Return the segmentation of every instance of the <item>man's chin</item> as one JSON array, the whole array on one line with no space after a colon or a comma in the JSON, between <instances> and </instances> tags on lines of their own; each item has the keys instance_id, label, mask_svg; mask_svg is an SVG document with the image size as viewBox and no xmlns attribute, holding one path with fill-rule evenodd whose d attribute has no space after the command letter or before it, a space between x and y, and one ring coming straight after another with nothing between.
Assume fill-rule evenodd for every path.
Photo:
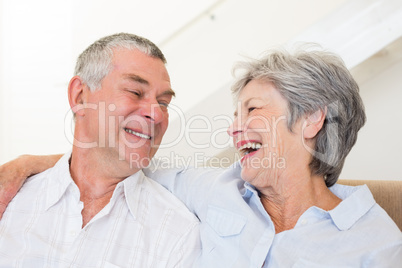
<instances>
[{"instance_id":1,"label":"man's chin","mask_svg":"<svg viewBox=\"0 0 402 268\"><path fill-rule=\"evenodd\" d=\"M144 156L140 155L137 153L131 153L127 155L126 154L125 161L129 164L129 168L132 170L136 170L136 171L140 170L149 166L151 162L151 158L148 156Z\"/></svg>"}]
</instances>

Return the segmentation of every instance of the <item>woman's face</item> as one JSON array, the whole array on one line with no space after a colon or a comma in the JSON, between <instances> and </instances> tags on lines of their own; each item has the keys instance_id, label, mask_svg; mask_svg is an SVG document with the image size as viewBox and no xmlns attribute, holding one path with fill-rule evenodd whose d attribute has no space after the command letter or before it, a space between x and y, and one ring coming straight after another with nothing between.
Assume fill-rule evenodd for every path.
<instances>
[{"instance_id":1,"label":"woman's face","mask_svg":"<svg viewBox=\"0 0 402 268\"><path fill-rule=\"evenodd\" d=\"M235 112L234 122L229 128L228 132L233 138L234 144L241 156L242 171L241 175L244 180L249 182L258 188L268 186L277 183L276 179L286 170L288 163L293 162L302 144L297 126L295 126L294 133L289 131L287 126L288 114L287 102L282 96L272 83L260 80L251 80L240 93L238 100L238 106Z\"/></svg>"}]
</instances>

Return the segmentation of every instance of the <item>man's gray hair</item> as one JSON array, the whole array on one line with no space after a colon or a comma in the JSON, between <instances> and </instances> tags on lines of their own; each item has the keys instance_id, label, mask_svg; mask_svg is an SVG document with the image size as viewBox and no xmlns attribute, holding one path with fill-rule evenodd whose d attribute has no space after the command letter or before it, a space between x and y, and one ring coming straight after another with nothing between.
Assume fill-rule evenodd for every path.
<instances>
[{"instance_id":1,"label":"man's gray hair","mask_svg":"<svg viewBox=\"0 0 402 268\"><path fill-rule=\"evenodd\" d=\"M314 150L310 150L313 156L310 166L312 174L324 176L328 188L337 182L346 157L357 140L357 133L366 121L366 117L362 100L359 94L359 87L340 57L335 54L325 51L314 49L305 49L301 47L292 53L284 50L275 50L269 51L261 59L242 62L235 66L234 73L240 70L244 71L236 80L232 88L236 100L241 91L251 80L256 79L271 82L288 102L288 118L287 125L291 132L295 124L302 116L311 114L319 110L327 111L323 126L316 137Z\"/></svg>"},{"instance_id":2,"label":"man's gray hair","mask_svg":"<svg viewBox=\"0 0 402 268\"><path fill-rule=\"evenodd\" d=\"M108 75L112 68L113 50L116 48L131 49L136 49L152 57L160 59L164 63L166 63L166 59L160 49L153 43L147 39L133 34L123 33L116 34L104 37L96 41L92 44L80 54L77 60L74 74L80 76L90 89L93 91L100 88L103 78Z\"/></svg>"}]
</instances>

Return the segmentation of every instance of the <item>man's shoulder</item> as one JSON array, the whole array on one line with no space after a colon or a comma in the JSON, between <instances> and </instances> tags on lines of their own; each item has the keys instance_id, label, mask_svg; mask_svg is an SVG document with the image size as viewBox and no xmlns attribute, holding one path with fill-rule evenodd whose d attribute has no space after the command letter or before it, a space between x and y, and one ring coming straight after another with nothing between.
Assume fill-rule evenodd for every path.
<instances>
[{"instance_id":1,"label":"man's shoulder","mask_svg":"<svg viewBox=\"0 0 402 268\"><path fill-rule=\"evenodd\" d=\"M67 161L65 159L68 155L61 158L56 164L55 166L48 169L42 172L32 176L27 179L17 194L13 201L16 201L20 199L25 203L30 202L26 200L32 200L38 198L37 196L40 195L43 199L43 195L54 190L54 188L59 186L60 182L59 178L64 173L68 172L68 167L63 167L67 164L63 163ZM67 163L68 166L68 160Z\"/></svg>"},{"instance_id":2,"label":"man's shoulder","mask_svg":"<svg viewBox=\"0 0 402 268\"><path fill-rule=\"evenodd\" d=\"M46 192L48 191L49 171L47 170L43 172L30 177L26 181L18 192L16 196L12 199L6 211L6 214L10 213L13 214L17 212L19 213L20 220L25 219L22 217L28 217L38 209L43 209L43 205L45 201Z\"/></svg>"},{"instance_id":3,"label":"man's shoulder","mask_svg":"<svg viewBox=\"0 0 402 268\"><path fill-rule=\"evenodd\" d=\"M42 172L32 176L28 178L21 189L21 190L26 189L33 189L42 185L43 185L48 179L50 184L52 182L55 183L55 178L53 177L59 177L63 175L69 174L68 161L69 157L70 159L71 152L68 152L52 167Z\"/></svg>"},{"instance_id":4,"label":"man's shoulder","mask_svg":"<svg viewBox=\"0 0 402 268\"><path fill-rule=\"evenodd\" d=\"M27 179L18 193L19 194L24 193L22 192L27 191L31 192L43 187L45 182L49 177L52 168L49 169L44 171L40 173L34 175L28 178Z\"/></svg>"},{"instance_id":5,"label":"man's shoulder","mask_svg":"<svg viewBox=\"0 0 402 268\"><path fill-rule=\"evenodd\" d=\"M189 211L182 201L181 201L175 196L165 188L161 185L148 177L144 176L144 179L142 184L142 188L150 197L150 201L154 209L162 210L163 211L167 211L176 217L180 217L184 221L188 223L193 222L198 222L198 221L194 214Z\"/></svg>"}]
</instances>

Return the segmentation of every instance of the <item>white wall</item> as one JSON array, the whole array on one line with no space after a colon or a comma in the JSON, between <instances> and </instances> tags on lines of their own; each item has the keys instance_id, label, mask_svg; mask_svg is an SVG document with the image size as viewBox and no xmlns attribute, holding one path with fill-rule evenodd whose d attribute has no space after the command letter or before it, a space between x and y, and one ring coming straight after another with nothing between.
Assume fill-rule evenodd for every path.
<instances>
[{"instance_id":1,"label":"white wall","mask_svg":"<svg viewBox=\"0 0 402 268\"><path fill-rule=\"evenodd\" d=\"M232 81L231 70L235 62L250 57L256 57L271 46L283 44L341 6L346 0L333 0L329 1L313 0L293 0L277 1L255 0L242 1L228 0L219 5L193 23L190 28L186 28L171 41L161 46L169 61L168 65L175 90L178 96L174 103L186 111L191 109L194 104L193 98L205 98Z\"/></svg>"},{"instance_id":2,"label":"white wall","mask_svg":"<svg viewBox=\"0 0 402 268\"><path fill-rule=\"evenodd\" d=\"M402 97L402 37L366 61L353 69L352 72L359 84L367 115L367 123L362 129L359 134L358 141L347 158L341 178L348 179L395 179L402 180L402 174L400 170L400 166L402 162L402 143L401 139L402 127L402 113L401 109Z\"/></svg>"},{"instance_id":3,"label":"white wall","mask_svg":"<svg viewBox=\"0 0 402 268\"><path fill-rule=\"evenodd\" d=\"M346 7L360 5L384 5L390 9L399 1L387 0L287 0L279 1L253 0L247 1L225 0L191 1L187 0L153 1L154 2L120 0L114 1L53 1L49 0L27 1L10 1L0 0L0 120L0 164L24 153L41 154L64 152L72 146L66 138L64 118L68 110L66 87L73 71L74 60L85 47L98 38L111 33L125 31L140 34L156 42L166 54L173 87L178 96L172 104L180 107L187 119L193 116L203 114L213 123L212 129L224 129L229 123L223 119L213 121L216 115L232 117L229 88L232 77L230 71L234 62L247 56L255 57L273 45L284 44L329 18L341 23L353 16L353 12L345 17L337 14ZM366 104L368 120L346 164L342 177L351 178L402 179L397 168L402 159L400 152L402 142L399 138L401 118L396 107L401 100L400 79L401 68L400 63L388 60L396 57L381 53L353 69L362 87L362 95ZM194 157L194 152L200 152L207 156L217 155L221 157L232 150L211 148L198 149L190 148L185 140L181 139L174 149L165 147L157 156L169 156L172 152L189 157ZM177 114L172 111L172 123L164 140L165 144L170 143L178 131L179 123ZM201 144L210 141L210 133L201 133L192 134ZM215 135L217 143L224 144L227 140L226 134L222 132ZM192 123L191 127L206 128L205 122L199 120ZM377 12L379 24L387 19ZM332 37L340 36L341 32L333 32ZM393 55L399 50L391 47ZM381 69L375 68L381 60ZM345 26L342 31L348 31L349 26ZM352 40L338 39L347 43ZM363 48L356 44L353 49ZM355 17L354 24L359 21Z\"/></svg>"},{"instance_id":4,"label":"white wall","mask_svg":"<svg viewBox=\"0 0 402 268\"><path fill-rule=\"evenodd\" d=\"M0 63L0 151L2 151L1 147L2 148L5 148L5 133L4 112L4 105L5 107L4 101L5 99L3 95L4 81L4 77L3 64ZM4 55L3 42L0 42L0 59L4 59ZM0 36L3 36L3 25L4 21L0 18ZM0 11L3 10L3 0L0 0ZM1 158L1 156L0 156L0 163L2 163ZM4 155L4 153L0 153L0 155L2 155ZM3 14L1 13L0 13L1 16Z\"/></svg>"},{"instance_id":5,"label":"white wall","mask_svg":"<svg viewBox=\"0 0 402 268\"><path fill-rule=\"evenodd\" d=\"M67 111L65 88L65 83L71 74L71 9L68 1L60 2L49 0L45 1L3 1L1 11L1 68L1 109L0 113L1 121L0 131L1 135L0 163L24 153L47 153L57 151L64 151L68 148L63 134L64 128L63 116ZM52 11L46 14L46 10Z\"/></svg>"},{"instance_id":6,"label":"white wall","mask_svg":"<svg viewBox=\"0 0 402 268\"><path fill-rule=\"evenodd\" d=\"M156 157L169 158L173 161L172 154L184 157L184 161L197 165L201 156L202 159L222 153L226 149L218 148L213 143L222 144L227 143L228 136L225 131L229 124L228 120L223 119L215 120L217 115L232 119L233 115L233 107L231 101L230 86L232 79L231 69L236 61L258 56L269 47L285 43L342 6L347 1L341 0L323 1L317 0L301 1L297 0L275 1L251 0L249 1L225 1L192 24L190 28L183 31L173 40L161 47L170 61L168 65L177 97L172 103L183 110L185 119L178 119L176 110L172 112L172 122L164 138L164 143L171 143L176 142L174 147L160 149ZM184 127L190 132L200 129L199 133L194 133L177 137ZM195 117L203 117L195 121L191 121ZM209 125L212 131L205 132ZM205 116L210 125L206 123L203 116ZM214 136L210 136L218 131L222 131ZM209 146L200 146L209 143Z\"/></svg>"},{"instance_id":7,"label":"white wall","mask_svg":"<svg viewBox=\"0 0 402 268\"><path fill-rule=\"evenodd\" d=\"M62 1L44 0L31 1L27 0L10 1L0 0L0 56L0 164L10 160L24 153L35 154L45 154L65 152L71 148L71 121L64 122L67 115L71 119L67 97L67 85L72 76L76 57L92 42L106 35L124 31L142 34L156 42L164 41L199 14L215 4L216 0L195 1L179 0L159 1L121 0L109 1L87 0Z\"/></svg>"},{"instance_id":8,"label":"white wall","mask_svg":"<svg viewBox=\"0 0 402 268\"><path fill-rule=\"evenodd\" d=\"M361 94L366 106L368 120L366 125L361 131L357 144L347 159L341 178L350 179L395 179L402 180L399 170L399 164L402 160L402 141L398 136L402 127L401 113L396 103L402 103L401 78L399 66L402 61L400 55L402 51L400 39L390 44L395 39L401 36L401 3L397 1L373 1L357 0L341 3L326 12L327 5L321 8L322 17L316 18L307 12L302 12L314 22L303 25L303 20L294 14L289 14L302 25L281 24L279 18L282 14L267 19L255 13L251 25L260 25L269 35L252 36L247 27L241 28L242 19L234 26L238 31L237 35L232 33L230 22L242 16L236 13L236 8L223 5L213 13L214 19L206 18L197 25L197 32L184 33L180 37L181 42L177 44L176 53L185 52L188 56L173 64L173 75L183 72L194 60L198 63L193 69L193 73L179 80L181 90L185 84L192 84L191 89L208 93L197 105L185 103L194 93L189 89L179 94L176 103L181 107L185 107L185 126L190 133L196 128L205 129L210 126L211 131L184 136L173 149L169 148L160 150L157 156L172 161L189 162L196 165L208 164L208 157L214 156L231 161L236 158L234 148L218 148L212 143L223 144L227 141L225 132L211 139L211 134L230 125L226 120L214 120L217 115L232 117L233 106L221 100L230 100L229 91L231 76L228 71L231 67L230 58L239 59L239 55L227 44L231 44L244 54L255 57L267 47L288 41L294 42L300 40L323 43L332 50L341 54L349 67L353 67L352 71L361 87ZM165 142L172 142L177 136L183 126L183 120L175 119L165 138ZM218 30L214 40L219 40L218 35L228 28L224 43L210 43L208 31ZM187 48L187 44L197 44L201 43L202 50L195 53ZM211 124L207 126L203 120L189 121L193 118L204 114ZM258 6L257 1L252 1L250 5L255 4L262 14L269 7ZM246 6L237 6L238 10L246 10ZM200 80L199 74L203 74L205 78ZM176 155L185 156L177 160ZM185 93L189 97L181 99ZM209 142L209 146L201 147ZM271 19L278 23L272 24ZM218 164L226 165L224 161ZM213 55L212 59L206 56ZM374 84L377 90L373 90ZM194 145L200 145L196 149Z\"/></svg>"}]
</instances>

